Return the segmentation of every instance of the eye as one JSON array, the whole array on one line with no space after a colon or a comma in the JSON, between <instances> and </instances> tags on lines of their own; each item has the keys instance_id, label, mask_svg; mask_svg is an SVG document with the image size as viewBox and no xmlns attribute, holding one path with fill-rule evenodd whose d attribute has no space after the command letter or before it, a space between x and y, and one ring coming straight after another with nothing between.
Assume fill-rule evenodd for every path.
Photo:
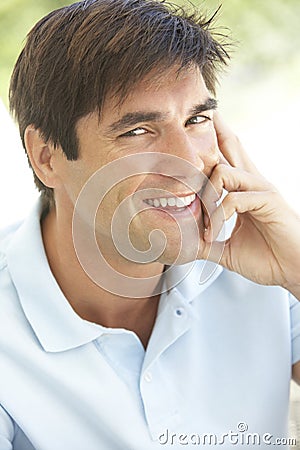
<instances>
[{"instance_id":1,"label":"eye","mask_svg":"<svg viewBox=\"0 0 300 450\"><path fill-rule=\"evenodd\" d=\"M194 116L187 120L186 125L192 125L204 123L212 120L210 117L203 115L196 115L198 116Z\"/></svg>"},{"instance_id":2,"label":"eye","mask_svg":"<svg viewBox=\"0 0 300 450\"><path fill-rule=\"evenodd\" d=\"M144 128L140 127L138 127L125 133L120 136L123 137L130 137L139 136L147 133L147 132Z\"/></svg>"}]
</instances>

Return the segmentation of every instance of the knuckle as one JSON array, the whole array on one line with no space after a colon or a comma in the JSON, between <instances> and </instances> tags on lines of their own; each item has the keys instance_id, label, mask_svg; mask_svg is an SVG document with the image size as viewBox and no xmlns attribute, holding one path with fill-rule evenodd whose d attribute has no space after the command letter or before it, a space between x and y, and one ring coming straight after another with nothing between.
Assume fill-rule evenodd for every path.
<instances>
[{"instance_id":1,"label":"knuckle","mask_svg":"<svg viewBox=\"0 0 300 450\"><path fill-rule=\"evenodd\" d=\"M222 178L223 175L226 174L229 168L229 166L223 163L219 163L215 168L214 173L215 176Z\"/></svg>"},{"instance_id":2,"label":"knuckle","mask_svg":"<svg viewBox=\"0 0 300 450\"><path fill-rule=\"evenodd\" d=\"M228 165L224 163L221 163L217 165L216 168L217 171L222 171L226 170L229 166Z\"/></svg>"},{"instance_id":3,"label":"knuckle","mask_svg":"<svg viewBox=\"0 0 300 450\"><path fill-rule=\"evenodd\" d=\"M227 147L231 147L233 145L237 146L241 146L242 145L240 140L238 136L235 133L231 132L230 136L228 136L224 139L223 144L229 146Z\"/></svg>"},{"instance_id":4,"label":"knuckle","mask_svg":"<svg viewBox=\"0 0 300 450\"><path fill-rule=\"evenodd\" d=\"M272 183L268 182L268 184L269 190L272 195L278 195L279 193L277 189Z\"/></svg>"},{"instance_id":5,"label":"knuckle","mask_svg":"<svg viewBox=\"0 0 300 450\"><path fill-rule=\"evenodd\" d=\"M229 205L229 204L233 204L237 205L238 204L240 199L240 195L239 192L229 192L226 197L225 196L224 202Z\"/></svg>"}]
</instances>

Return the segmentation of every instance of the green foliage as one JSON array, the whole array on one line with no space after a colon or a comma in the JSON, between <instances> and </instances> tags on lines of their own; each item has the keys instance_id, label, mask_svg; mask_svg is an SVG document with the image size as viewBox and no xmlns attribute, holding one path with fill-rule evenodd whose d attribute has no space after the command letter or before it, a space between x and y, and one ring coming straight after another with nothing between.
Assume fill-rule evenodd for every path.
<instances>
[{"instance_id":1,"label":"green foliage","mask_svg":"<svg viewBox=\"0 0 300 450\"><path fill-rule=\"evenodd\" d=\"M248 77L248 81L259 74L274 70L283 70L287 66L294 71L299 71L300 63L299 49L300 45L299 20L300 16L300 0L223 0L223 4L219 13L217 24L227 27L232 30L232 37L237 44L234 54L235 63L239 68L238 72ZM0 96L6 103L10 73L15 61L22 47L25 36L36 21L50 11L73 2L65 0L35 0L1 0L0 7ZM217 9L221 2L217 0L195 1L193 2L211 14ZM188 4L188 0L177 0L176 3L183 4Z\"/></svg>"},{"instance_id":2,"label":"green foliage","mask_svg":"<svg viewBox=\"0 0 300 450\"><path fill-rule=\"evenodd\" d=\"M7 95L10 75L14 64L23 46L24 40L27 33L38 20L50 11L63 5L72 3L72 1L58 0L1 0L0 5L0 96L7 104Z\"/></svg>"}]
</instances>

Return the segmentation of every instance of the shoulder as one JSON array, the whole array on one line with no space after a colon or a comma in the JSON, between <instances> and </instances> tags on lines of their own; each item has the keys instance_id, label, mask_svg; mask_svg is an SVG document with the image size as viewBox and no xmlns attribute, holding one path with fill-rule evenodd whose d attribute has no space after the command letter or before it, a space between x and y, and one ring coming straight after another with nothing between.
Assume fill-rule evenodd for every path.
<instances>
[{"instance_id":1,"label":"shoulder","mask_svg":"<svg viewBox=\"0 0 300 450\"><path fill-rule=\"evenodd\" d=\"M17 232L22 223L21 221L4 229L0 230L0 335L3 335L4 330L9 331L9 328L16 317L15 310L19 308L18 295L9 269L8 258L8 251L15 238Z\"/></svg>"},{"instance_id":2,"label":"shoulder","mask_svg":"<svg viewBox=\"0 0 300 450\"><path fill-rule=\"evenodd\" d=\"M280 287L259 285L233 272L224 269L214 282L201 294L202 300L197 307L207 310L208 317L215 317L215 324L225 325L249 334L254 337L253 329L259 335L258 330L260 330L261 338L268 332L272 335L276 332L278 336L281 335L283 339L290 339L291 322L290 321L290 309L292 305L289 300L289 292Z\"/></svg>"},{"instance_id":3,"label":"shoulder","mask_svg":"<svg viewBox=\"0 0 300 450\"><path fill-rule=\"evenodd\" d=\"M0 229L0 294L2 290L1 281L2 280L3 280L4 275L7 268L7 250L11 242L13 242L13 241L15 234L23 222L19 221L2 229Z\"/></svg>"},{"instance_id":4,"label":"shoulder","mask_svg":"<svg viewBox=\"0 0 300 450\"><path fill-rule=\"evenodd\" d=\"M23 221L19 221L17 222L12 224L4 228L0 229L0 271L2 266L1 262L4 258L6 253L6 250L8 246L13 239L15 234L20 227L22 225Z\"/></svg>"},{"instance_id":5,"label":"shoulder","mask_svg":"<svg viewBox=\"0 0 300 450\"><path fill-rule=\"evenodd\" d=\"M226 296L230 299L235 299L240 302L245 303L257 304L258 303L267 302L269 306L274 306L281 301L285 303L289 309L289 292L286 290L278 286L270 286L258 284L234 272L224 269L216 281L215 288L222 292L224 296Z\"/></svg>"}]
</instances>

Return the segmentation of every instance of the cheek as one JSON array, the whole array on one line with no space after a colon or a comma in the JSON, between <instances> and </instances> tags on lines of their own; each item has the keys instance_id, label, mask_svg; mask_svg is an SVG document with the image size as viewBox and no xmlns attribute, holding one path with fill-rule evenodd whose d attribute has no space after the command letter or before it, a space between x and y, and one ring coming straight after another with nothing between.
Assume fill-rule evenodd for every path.
<instances>
[{"instance_id":1,"label":"cheek","mask_svg":"<svg viewBox=\"0 0 300 450\"><path fill-rule=\"evenodd\" d=\"M120 180L116 183L114 182L106 191L98 211L102 217L102 221L110 223L116 213L118 218L124 216L124 220L129 215L134 215L136 211L135 204L136 204L135 195L145 178L145 175L138 175L127 178L125 172L123 172L123 176L120 175ZM107 187L110 183L106 184Z\"/></svg>"},{"instance_id":2,"label":"cheek","mask_svg":"<svg viewBox=\"0 0 300 450\"><path fill-rule=\"evenodd\" d=\"M134 217L134 219L130 222L129 231L129 239L136 250L144 252L152 248L153 255L160 255L166 245L166 251L170 251L176 255L175 260L181 248L181 234L179 225L174 218L169 217L169 221L158 220L152 210L145 211L142 211Z\"/></svg>"},{"instance_id":3,"label":"cheek","mask_svg":"<svg viewBox=\"0 0 300 450\"><path fill-rule=\"evenodd\" d=\"M75 204L81 191L83 187L90 177L90 173L85 170L79 163L75 161L73 162L68 162L67 166L60 174L60 184L57 188L56 195L62 196L62 198L67 197L74 204Z\"/></svg>"}]
</instances>

